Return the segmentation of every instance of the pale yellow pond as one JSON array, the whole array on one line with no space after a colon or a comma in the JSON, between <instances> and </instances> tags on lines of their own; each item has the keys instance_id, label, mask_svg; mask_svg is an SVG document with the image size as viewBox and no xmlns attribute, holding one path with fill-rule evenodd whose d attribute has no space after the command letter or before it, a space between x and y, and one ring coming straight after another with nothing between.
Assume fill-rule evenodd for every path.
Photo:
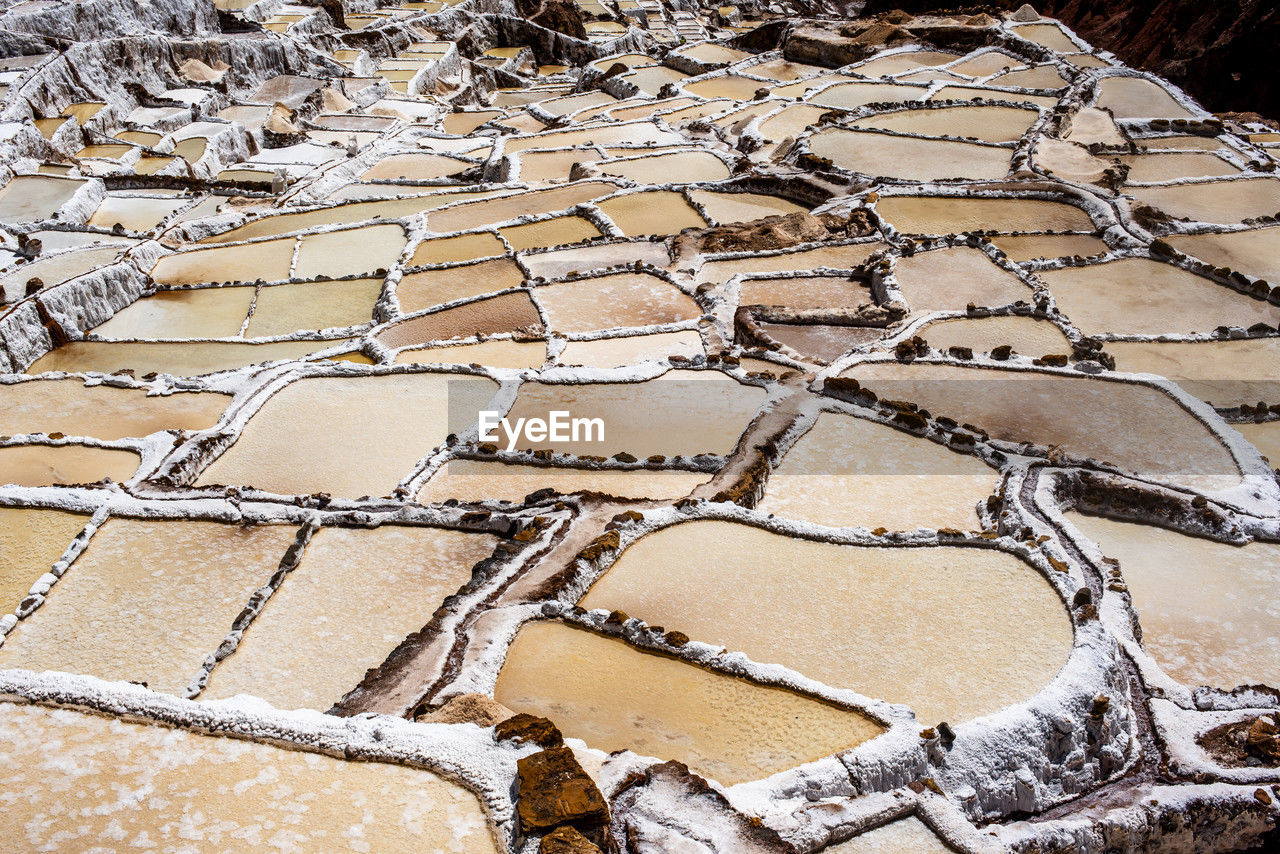
<instances>
[{"instance_id":1,"label":"pale yellow pond","mask_svg":"<svg viewBox=\"0 0 1280 854\"><path fill-rule=\"evenodd\" d=\"M10 613L25 598L33 583L57 561L88 522L89 516L61 511L19 507L0 507L0 613Z\"/></svg>"}]
</instances>

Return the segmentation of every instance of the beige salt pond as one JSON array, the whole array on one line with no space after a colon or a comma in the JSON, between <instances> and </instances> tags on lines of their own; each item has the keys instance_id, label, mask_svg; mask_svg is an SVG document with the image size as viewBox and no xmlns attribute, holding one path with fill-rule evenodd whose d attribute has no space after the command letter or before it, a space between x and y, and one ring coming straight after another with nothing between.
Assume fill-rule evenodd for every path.
<instances>
[{"instance_id":1,"label":"beige salt pond","mask_svg":"<svg viewBox=\"0 0 1280 854\"><path fill-rule=\"evenodd\" d=\"M506 245L493 232L476 232L474 233L426 240L420 243L409 260L409 266L419 266L452 263L506 254Z\"/></svg>"},{"instance_id":2,"label":"beige salt pond","mask_svg":"<svg viewBox=\"0 0 1280 854\"><path fill-rule=\"evenodd\" d=\"M1176 248L1210 264L1227 267L1262 279L1280 283L1280 227L1272 227L1228 233L1210 233L1194 235L1171 235L1165 239Z\"/></svg>"},{"instance_id":3,"label":"beige salt pond","mask_svg":"<svg viewBox=\"0 0 1280 854\"><path fill-rule=\"evenodd\" d=\"M728 178L730 174L729 168L720 158L708 151L690 150L607 161L598 164L597 168L601 174L624 178L643 184L664 183L687 183L707 181L718 181Z\"/></svg>"},{"instance_id":4,"label":"beige salt pond","mask_svg":"<svg viewBox=\"0 0 1280 854\"><path fill-rule=\"evenodd\" d=\"M162 257L150 272L156 282L164 284L191 284L227 281L281 280L288 279L296 241L292 237L233 246L205 248L185 251Z\"/></svg>"},{"instance_id":5,"label":"beige salt pond","mask_svg":"<svg viewBox=\"0 0 1280 854\"><path fill-rule=\"evenodd\" d=\"M1275 632L1280 610L1273 592L1280 577L1280 546L1270 543L1254 543L1241 547L1175 533L1165 529L1070 513L1066 519L1087 538L1096 542L1105 555L1119 559L1121 572L1142 626L1142 645L1168 675L1189 686L1206 685L1227 689L1249 684L1277 684L1280 680L1280 642Z\"/></svg>"},{"instance_id":6,"label":"beige salt pond","mask_svg":"<svg viewBox=\"0 0 1280 854\"><path fill-rule=\"evenodd\" d=\"M401 226L392 223L309 235L300 238L298 253L293 275L297 278L324 276L338 277L389 268L397 261L408 240Z\"/></svg>"},{"instance_id":7,"label":"beige salt pond","mask_svg":"<svg viewBox=\"0 0 1280 854\"><path fill-rule=\"evenodd\" d=\"M474 413L487 402L497 386L485 378L451 378L443 374L414 373L359 377L325 377L296 380L272 396L251 419L235 443L201 474L196 484L248 484L270 492L289 494L327 493L344 496L387 495L413 468L415 463L444 441L446 435L475 423ZM357 459L346 453L355 443L365 450ZM450 425L450 414L467 423Z\"/></svg>"},{"instance_id":8,"label":"beige salt pond","mask_svg":"<svg viewBox=\"0 0 1280 854\"><path fill-rule=\"evenodd\" d=\"M914 402L935 416L946 415L961 423L972 423L988 431L992 438L1010 442L1031 442L1043 448L1055 446L1074 456L1090 456L1145 475L1182 478L1210 475L1228 485L1240 481L1234 458L1206 426L1164 393L1149 386L1033 371L1011 371L917 363L909 365L882 363L856 365L842 374L856 378L882 398Z\"/></svg>"},{"instance_id":9,"label":"beige salt pond","mask_svg":"<svg viewBox=\"0 0 1280 854\"><path fill-rule=\"evenodd\" d=\"M568 736L580 738L592 747L607 751L624 750L684 762L695 772L727 785L758 779L852 747L878 735L884 728L864 715L779 688L758 685L741 678L716 673L664 656L642 652L620 641L557 623L533 623L524 627L513 642L494 690L495 699L513 710L548 717Z\"/></svg>"},{"instance_id":10,"label":"beige salt pond","mask_svg":"<svg viewBox=\"0 0 1280 854\"><path fill-rule=\"evenodd\" d=\"M1221 407L1280 401L1280 338L1253 339L1198 342L1108 342L1105 350L1115 356L1118 370L1163 375L1193 395Z\"/></svg>"},{"instance_id":11,"label":"beige salt pond","mask_svg":"<svg viewBox=\"0 0 1280 854\"><path fill-rule=\"evenodd\" d=\"M288 334L298 330L314 330L362 325L370 322L374 305L383 287L381 278L279 285L259 288L255 302L255 309L245 333L247 337L265 337Z\"/></svg>"},{"instance_id":12,"label":"beige salt pond","mask_svg":"<svg viewBox=\"0 0 1280 854\"><path fill-rule=\"evenodd\" d=\"M193 199L180 197L176 198L152 198L133 196L108 196L89 220L88 225L111 228L118 224L129 231L142 232L150 231L178 210L189 205Z\"/></svg>"},{"instance_id":13,"label":"beige salt pond","mask_svg":"<svg viewBox=\"0 0 1280 854\"><path fill-rule=\"evenodd\" d=\"M531 249L551 247L580 242L601 236L599 229L588 219L578 216L563 216L537 222L507 227L500 229L501 236L517 251Z\"/></svg>"},{"instance_id":14,"label":"beige salt pond","mask_svg":"<svg viewBox=\"0 0 1280 854\"><path fill-rule=\"evenodd\" d=\"M890 196L880 198L876 205L876 212L901 232L911 234L947 234L978 230L1013 231L1042 230L1090 232L1094 230L1093 222L1082 209L1064 203L1025 199L1001 199L936 196Z\"/></svg>"},{"instance_id":15,"label":"beige salt pond","mask_svg":"<svg viewBox=\"0 0 1280 854\"><path fill-rule=\"evenodd\" d=\"M923 87L884 83L847 82L835 84L808 98L811 103L824 107L851 110L873 103L907 102L922 99L929 89Z\"/></svg>"},{"instance_id":16,"label":"beige salt pond","mask_svg":"<svg viewBox=\"0 0 1280 854\"><path fill-rule=\"evenodd\" d=\"M417 501L421 503L437 503L452 499L467 501L495 500L523 503L525 497L542 489L550 488L561 494L580 492L596 492L627 499L674 500L685 496L710 479L711 474L682 471L633 470L629 471L505 464L498 462L467 460L452 460L435 473L418 494Z\"/></svg>"},{"instance_id":17,"label":"beige salt pond","mask_svg":"<svg viewBox=\"0 0 1280 854\"><path fill-rule=\"evenodd\" d=\"M707 224L681 193L670 191L651 191L617 196L599 202L597 207L628 237L674 234L685 228L704 228Z\"/></svg>"},{"instance_id":18,"label":"beige salt pond","mask_svg":"<svg viewBox=\"0 0 1280 854\"><path fill-rule=\"evenodd\" d=\"M1013 316L999 316L987 318L954 318L931 323L918 333L934 348L945 352L952 347L968 347L976 353L988 353L1000 345L1011 345L1016 353L1032 357L1039 357L1050 354L1065 354L1071 351L1071 344L1059 328L1050 322L1027 317Z\"/></svg>"},{"instance_id":19,"label":"beige salt pond","mask_svg":"<svg viewBox=\"0 0 1280 854\"><path fill-rule=\"evenodd\" d=\"M648 360L664 360L674 355L690 358L704 354L701 336L695 330L682 330L674 332L567 342L556 361L560 364L608 368L620 367Z\"/></svg>"},{"instance_id":20,"label":"beige salt pond","mask_svg":"<svg viewBox=\"0 0 1280 854\"><path fill-rule=\"evenodd\" d=\"M805 104L795 104L784 108L776 114L761 121L758 127L760 135L767 140L780 141L798 136L808 128L817 123L820 117L830 111L826 108Z\"/></svg>"},{"instance_id":21,"label":"beige salt pond","mask_svg":"<svg viewBox=\"0 0 1280 854\"><path fill-rule=\"evenodd\" d=\"M1228 224L1262 216L1272 216L1280 211L1280 180L1272 178L1243 178L1234 180L1202 182L1167 186L1133 188L1126 190L1127 194L1156 207L1172 216L1197 221Z\"/></svg>"},{"instance_id":22,"label":"beige salt pond","mask_svg":"<svg viewBox=\"0 0 1280 854\"><path fill-rule=\"evenodd\" d=\"M738 258L707 261L703 263L698 273L698 280L704 282L724 282L739 274L748 273L768 273L811 270L821 267L836 269L851 269L861 266L871 254L885 247L883 243L870 241L860 243L837 245L828 244L805 250L755 254Z\"/></svg>"},{"instance_id":23,"label":"beige salt pond","mask_svg":"<svg viewBox=\"0 0 1280 854\"><path fill-rule=\"evenodd\" d=\"M953 453L942 446L870 421L824 412L813 427L789 451L767 481L765 498L756 507L762 512L834 527L855 526L901 530L948 527L969 530L980 527L975 506L996 490L999 475L975 457Z\"/></svg>"},{"instance_id":24,"label":"beige salt pond","mask_svg":"<svg viewBox=\"0 0 1280 854\"><path fill-rule=\"evenodd\" d=\"M894 75L922 68L943 65L953 62L960 58L958 55L926 50L904 52L873 58L853 66L850 70L870 78Z\"/></svg>"},{"instance_id":25,"label":"beige salt pond","mask_svg":"<svg viewBox=\"0 0 1280 854\"><path fill-rule=\"evenodd\" d=\"M396 294L403 312L411 313L444 303L488 293L519 287L524 281L523 273L513 260L505 257L471 264L405 274L396 286Z\"/></svg>"},{"instance_id":26,"label":"beige salt pond","mask_svg":"<svg viewBox=\"0 0 1280 854\"><path fill-rule=\"evenodd\" d=\"M15 223L47 219L69 201L85 184L83 180L42 175L20 175L14 177L0 189L0 222Z\"/></svg>"},{"instance_id":27,"label":"beige salt pond","mask_svg":"<svg viewBox=\"0 0 1280 854\"><path fill-rule=\"evenodd\" d=\"M428 771L375 762L348 762L327 756L231 738L208 736L162 726L128 723L93 714L0 703L0 769L13 796L0 821L4 835L38 849L112 850L133 844L191 852L223 852L235 848L282 848L311 851L337 851L357 845L379 852L442 851L490 854L498 852L479 801L467 790Z\"/></svg>"},{"instance_id":28,"label":"beige salt pond","mask_svg":"<svg viewBox=\"0 0 1280 854\"><path fill-rule=\"evenodd\" d=\"M1218 177L1238 174L1239 170L1217 155L1205 152L1171 152L1124 156L1119 159L1129 166L1127 181L1131 183L1160 182L1183 178Z\"/></svg>"},{"instance_id":29,"label":"beige salt pond","mask_svg":"<svg viewBox=\"0 0 1280 854\"><path fill-rule=\"evenodd\" d=\"M439 234L481 227L514 219L521 216L551 212L566 209L612 193L617 189L614 184L602 181L582 181L563 186L463 204L433 213L428 216L428 226Z\"/></svg>"},{"instance_id":30,"label":"beige salt pond","mask_svg":"<svg viewBox=\"0 0 1280 854\"><path fill-rule=\"evenodd\" d=\"M693 521L666 528L631 545L579 603L586 608L618 609L653 624L676 628L695 639L740 651L757 662L782 664L823 683L911 706L922 723L962 722L1028 699L1054 678L1072 649L1072 628L1064 604L1045 579L1017 558L991 549L944 547L904 549L844 546L787 537L745 525L716 521ZM701 556L696 572L682 571L690 554Z\"/></svg>"},{"instance_id":31,"label":"beige salt pond","mask_svg":"<svg viewBox=\"0 0 1280 854\"><path fill-rule=\"evenodd\" d=\"M1218 325L1237 325L1247 327L1258 322L1277 323L1280 319L1280 308L1257 300L1175 266L1147 259L1133 258L1086 266L1041 272L1037 274L1053 293L1059 307L1084 333L1150 334L1212 331Z\"/></svg>"},{"instance_id":32,"label":"beige salt pond","mask_svg":"<svg viewBox=\"0 0 1280 854\"><path fill-rule=\"evenodd\" d=\"M155 690L180 694L197 673L205 656L219 645L254 590L274 572L297 530L292 526L245 526L196 521L147 521L116 518L108 521L94 536L87 548L55 586L44 605L17 626L0 651L0 666L38 670L51 669L90 674L108 680L141 680Z\"/></svg>"},{"instance_id":33,"label":"beige salt pond","mask_svg":"<svg viewBox=\"0 0 1280 854\"><path fill-rule=\"evenodd\" d=\"M0 507L0 613L11 613L27 595L33 583L58 560L89 520L89 516L60 511L17 507Z\"/></svg>"},{"instance_id":34,"label":"beige salt pond","mask_svg":"<svg viewBox=\"0 0 1280 854\"><path fill-rule=\"evenodd\" d=\"M150 372L171 374L177 376L196 376L284 359L296 359L349 342L350 338L334 340L303 340L260 343L220 342L113 342L73 341L43 355L26 370L30 374L52 371L112 373L124 369L134 370L140 376Z\"/></svg>"},{"instance_id":35,"label":"beige salt pond","mask_svg":"<svg viewBox=\"0 0 1280 854\"><path fill-rule=\"evenodd\" d=\"M526 292L512 292L478 300L411 318L391 324L379 332L376 337L381 344L393 349L427 343L481 335L490 335L521 331L536 334L542 332L542 321L535 304Z\"/></svg>"},{"instance_id":36,"label":"beige salt pond","mask_svg":"<svg viewBox=\"0 0 1280 854\"><path fill-rule=\"evenodd\" d=\"M1109 109L1116 118L1194 118L1197 114L1178 103L1164 86L1143 78L1110 76L1103 78L1098 85L1097 107Z\"/></svg>"},{"instance_id":37,"label":"beige salt pond","mask_svg":"<svg viewBox=\"0 0 1280 854\"><path fill-rule=\"evenodd\" d=\"M209 393L187 393L147 396L145 389L129 389L104 386L86 386L79 380L67 379L0 384L0 434L61 433L72 436L88 436L109 441L129 437L142 437L161 430L202 430L214 425L231 400L228 395Z\"/></svg>"},{"instance_id":38,"label":"beige salt pond","mask_svg":"<svg viewBox=\"0 0 1280 854\"><path fill-rule=\"evenodd\" d=\"M582 333L602 329L653 325L695 319L702 313L694 300L663 279L648 273L620 273L588 279L540 286L534 290L534 297L545 313L550 328L563 333Z\"/></svg>"},{"instance_id":39,"label":"beige salt pond","mask_svg":"<svg viewBox=\"0 0 1280 854\"><path fill-rule=\"evenodd\" d=\"M547 357L545 344L540 341L489 340L478 343L441 347L406 349L396 354L395 364L478 364L490 367L513 369L524 369L541 368Z\"/></svg>"},{"instance_id":40,"label":"beige salt pond","mask_svg":"<svg viewBox=\"0 0 1280 854\"><path fill-rule=\"evenodd\" d=\"M1072 234L1002 234L989 236L992 243L1014 261L1019 262L1042 258L1047 259L1078 256L1089 257L1104 254L1110 249L1103 240L1092 235Z\"/></svg>"},{"instance_id":41,"label":"beige salt pond","mask_svg":"<svg viewBox=\"0 0 1280 854\"><path fill-rule=\"evenodd\" d=\"M1280 422L1264 422L1262 423L1237 423L1230 425L1239 432L1274 466L1280 466Z\"/></svg>"},{"instance_id":42,"label":"beige salt pond","mask_svg":"<svg viewBox=\"0 0 1280 854\"><path fill-rule=\"evenodd\" d=\"M469 162L441 155L424 153L390 155L365 171L360 177L365 180L392 179L426 180L445 177L465 170L475 165Z\"/></svg>"},{"instance_id":43,"label":"beige salt pond","mask_svg":"<svg viewBox=\"0 0 1280 854\"><path fill-rule=\"evenodd\" d=\"M923 311L943 309L962 310L970 303L990 307L1006 305L1019 300L1029 301L1032 295L1030 288L1013 274L996 265L979 249L963 246L929 251L898 259L895 272L901 292L914 310Z\"/></svg>"},{"instance_id":44,"label":"beige salt pond","mask_svg":"<svg viewBox=\"0 0 1280 854\"><path fill-rule=\"evenodd\" d=\"M1003 178L1008 173L1012 151L1003 148L944 139L925 139L835 128L817 132L808 140L813 155L827 159L839 167L866 175L907 180L934 180L958 178L981 180L995 180Z\"/></svg>"},{"instance_id":45,"label":"beige salt pond","mask_svg":"<svg viewBox=\"0 0 1280 854\"><path fill-rule=\"evenodd\" d=\"M234 653L215 668L203 698L226 698L242 693L258 696L280 708L307 708L325 711L361 682L366 670L379 666L406 637L426 625L444 598L458 591L471 577L471 567L492 553L499 540L495 536L429 528L385 525L375 529L323 528L313 536L298 567L291 572L250 626Z\"/></svg>"},{"instance_id":46,"label":"beige salt pond","mask_svg":"<svg viewBox=\"0 0 1280 854\"><path fill-rule=\"evenodd\" d=\"M967 137L990 142L1017 141L1040 115L1036 111L1004 106L968 106L910 110L881 114L852 121L850 126L933 136Z\"/></svg>"},{"instance_id":47,"label":"beige salt pond","mask_svg":"<svg viewBox=\"0 0 1280 854\"><path fill-rule=\"evenodd\" d=\"M717 193L705 190L691 190L688 195L695 203L699 204L714 221L722 225L750 221L770 216L785 215L793 213L808 212L808 208L786 199L757 193Z\"/></svg>"},{"instance_id":48,"label":"beige salt pond","mask_svg":"<svg viewBox=\"0 0 1280 854\"><path fill-rule=\"evenodd\" d=\"M95 335L105 338L212 338L238 336L254 299L256 288L249 286L162 291L135 301L92 330Z\"/></svg>"},{"instance_id":49,"label":"beige salt pond","mask_svg":"<svg viewBox=\"0 0 1280 854\"><path fill-rule=\"evenodd\" d=\"M852 308L872 305L873 301L868 286L860 282L851 281L845 276L805 276L801 277L743 280L739 286L739 305L754 305L783 306L793 309Z\"/></svg>"},{"instance_id":50,"label":"beige salt pond","mask_svg":"<svg viewBox=\"0 0 1280 854\"><path fill-rule=\"evenodd\" d=\"M519 417L548 419L550 410L566 410L574 417L603 420L603 441L584 432L577 441L531 441L524 435L515 447L521 450L548 449L562 453L608 456L625 451L641 459L660 454L668 457L706 453L727 454L734 449L743 430L762 405L766 392L756 387L742 385L718 372L673 371L642 383L599 383L575 385L528 383L522 386L507 418L513 422Z\"/></svg>"},{"instance_id":51,"label":"beige salt pond","mask_svg":"<svg viewBox=\"0 0 1280 854\"><path fill-rule=\"evenodd\" d=\"M31 445L0 447L0 483L28 487L96 483L106 477L120 484L133 476L140 462L139 456L131 451L72 445L53 446Z\"/></svg>"}]
</instances>

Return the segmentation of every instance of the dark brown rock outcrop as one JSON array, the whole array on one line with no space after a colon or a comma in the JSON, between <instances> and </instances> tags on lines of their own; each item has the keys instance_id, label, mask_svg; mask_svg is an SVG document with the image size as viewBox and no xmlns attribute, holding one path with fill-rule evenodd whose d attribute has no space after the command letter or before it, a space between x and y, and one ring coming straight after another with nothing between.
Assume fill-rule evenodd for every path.
<instances>
[{"instance_id":1,"label":"dark brown rock outcrop","mask_svg":"<svg viewBox=\"0 0 1280 854\"><path fill-rule=\"evenodd\" d=\"M518 760L519 785L517 807L522 830L526 832L539 832L570 823L580 829L601 827L609 823L609 810L604 798L595 784L582 768L569 747L559 747L541 751Z\"/></svg>"}]
</instances>

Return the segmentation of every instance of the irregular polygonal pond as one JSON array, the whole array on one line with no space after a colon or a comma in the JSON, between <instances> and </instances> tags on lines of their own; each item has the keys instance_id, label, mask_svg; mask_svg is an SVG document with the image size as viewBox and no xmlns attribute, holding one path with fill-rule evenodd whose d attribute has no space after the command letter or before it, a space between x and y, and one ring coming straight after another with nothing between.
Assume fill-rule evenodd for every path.
<instances>
[{"instance_id":1,"label":"irregular polygonal pond","mask_svg":"<svg viewBox=\"0 0 1280 854\"><path fill-rule=\"evenodd\" d=\"M567 735L583 739L589 746L606 751L623 750L685 762L693 771L728 785L764 777L854 746L880 733L882 728L864 715L782 689L757 685L740 678L715 673L664 656L642 652L619 641L557 623L535 623L524 627L512 644L494 690L496 699L513 710L549 717Z\"/></svg>"},{"instance_id":2,"label":"irregular polygonal pond","mask_svg":"<svg viewBox=\"0 0 1280 854\"><path fill-rule=\"evenodd\" d=\"M60 511L15 507L0 507L0 613L9 613L25 598L33 583L57 561L89 520L88 516Z\"/></svg>"},{"instance_id":3,"label":"irregular polygonal pond","mask_svg":"<svg viewBox=\"0 0 1280 854\"><path fill-rule=\"evenodd\" d=\"M1028 699L1056 676L1072 647L1072 628L1064 605L1045 579L1017 558L994 550L956 547L886 548L844 546L787 537L745 525L715 521L694 521L663 529L630 546L580 603L583 607L612 609L745 654L755 661L782 664L829 685L912 706L921 723L966 721ZM682 555L703 555L696 571L686 571Z\"/></svg>"}]
</instances>

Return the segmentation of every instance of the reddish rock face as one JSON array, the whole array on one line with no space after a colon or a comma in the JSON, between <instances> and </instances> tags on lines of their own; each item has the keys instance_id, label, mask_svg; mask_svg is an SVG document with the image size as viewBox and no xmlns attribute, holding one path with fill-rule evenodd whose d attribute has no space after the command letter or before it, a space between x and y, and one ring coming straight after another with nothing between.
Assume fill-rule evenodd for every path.
<instances>
[{"instance_id":1,"label":"reddish rock face","mask_svg":"<svg viewBox=\"0 0 1280 854\"><path fill-rule=\"evenodd\" d=\"M572 750L565 746L542 751L518 760L519 787L517 807L522 829L526 832L536 832L566 824L573 824L582 827L596 827L607 824L609 817L608 807L601 793L574 757Z\"/></svg>"}]
</instances>

